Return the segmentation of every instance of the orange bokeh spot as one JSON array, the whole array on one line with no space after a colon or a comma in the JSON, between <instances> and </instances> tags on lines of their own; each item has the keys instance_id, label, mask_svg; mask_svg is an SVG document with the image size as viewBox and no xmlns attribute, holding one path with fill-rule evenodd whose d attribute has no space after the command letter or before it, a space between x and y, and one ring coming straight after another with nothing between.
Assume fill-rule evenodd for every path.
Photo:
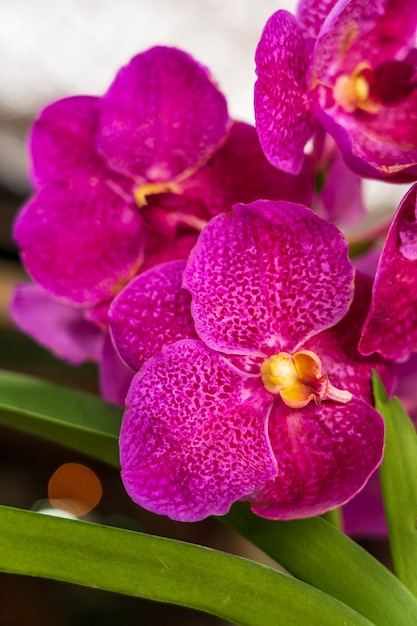
<instances>
[{"instance_id":1,"label":"orange bokeh spot","mask_svg":"<svg viewBox=\"0 0 417 626\"><path fill-rule=\"evenodd\" d=\"M82 464L74 463L66 463L59 467L54 473L50 479L48 485L48 495L51 505L55 508L66 511L77 517L84 515L91 511L99 502L102 496L102 486L96 474L90 469Z\"/></svg>"}]
</instances>

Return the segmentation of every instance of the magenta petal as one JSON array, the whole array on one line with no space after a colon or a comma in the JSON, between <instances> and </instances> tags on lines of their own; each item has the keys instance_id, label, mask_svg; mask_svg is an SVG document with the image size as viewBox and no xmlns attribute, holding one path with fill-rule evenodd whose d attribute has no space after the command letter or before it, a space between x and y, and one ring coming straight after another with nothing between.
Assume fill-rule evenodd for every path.
<instances>
[{"instance_id":1,"label":"magenta petal","mask_svg":"<svg viewBox=\"0 0 417 626\"><path fill-rule=\"evenodd\" d=\"M203 167L180 183L181 191L185 198L205 203L210 218L223 211L227 211L237 202L249 203L262 198L273 200L286 200L307 205L311 204L313 188L313 166L312 159L306 158L300 174L296 176L279 170L272 166L263 154L255 128L246 123L234 122L226 142Z\"/></svg>"},{"instance_id":2,"label":"magenta petal","mask_svg":"<svg viewBox=\"0 0 417 626\"><path fill-rule=\"evenodd\" d=\"M296 175L301 169L304 156L304 146L313 133L313 116L310 105L306 77L309 60L307 44L301 29L292 15L285 11L278 11L267 22L256 51L257 79L254 96L256 125L262 147L266 156L275 167Z\"/></svg>"},{"instance_id":3,"label":"magenta petal","mask_svg":"<svg viewBox=\"0 0 417 626\"><path fill-rule=\"evenodd\" d=\"M372 369L378 372L389 394L392 390L394 381L393 365L378 355L369 356L365 357L359 353L358 346L363 323L369 310L372 291L372 279L357 271L355 283L355 294L353 302L347 314L338 324L316 335L303 345L303 349L313 350L320 357L323 367L322 371L329 375L330 382L338 388L348 390L355 396L373 406L373 397L371 377Z\"/></svg>"},{"instance_id":4,"label":"magenta petal","mask_svg":"<svg viewBox=\"0 0 417 626\"><path fill-rule=\"evenodd\" d=\"M135 372L124 363L114 346L110 337L107 333L104 340L100 362L100 367L99 371L100 377L100 392L102 397L107 401L120 406L124 406L127 393Z\"/></svg>"},{"instance_id":5,"label":"magenta petal","mask_svg":"<svg viewBox=\"0 0 417 626\"><path fill-rule=\"evenodd\" d=\"M50 350L60 358L74 365L80 364L88 360L97 361L100 357L103 341L103 333L95 326L84 319L82 310L61 302L51 296L37 285L29 284L16 285L9 312L12 319L19 328L40 344Z\"/></svg>"},{"instance_id":6,"label":"magenta petal","mask_svg":"<svg viewBox=\"0 0 417 626\"><path fill-rule=\"evenodd\" d=\"M407 183L414 182L417 177L417 166L412 164L408 166L404 164L396 168L394 163L409 160L407 153L408 145L402 153L400 145L390 142L386 143L386 137L374 136L368 133L366 124L357 123L355 117L342 111L332 117L322 110L318 108L317 116L322 125L334 139L338 146L348 167L362 177L373 178L398 183ZM392 167L384 165L386 157L390 159ZM379 124L383 131L383 124ZM392 117L392 112L388 115ZM400 133L404 132L400 129Z\"/></svg>"},{"instance_id":7,"label":"magenta petal","mask_svg":"<svg viewBox=\"0 0 417 626\"><path fill-rule=\"evenodd\" d=\"M107 92L101 99L100 132L97 145L100 153L104 155L112 169L140 180L165 181L175 178L190 168L195 169L214 152L225 137L229 120L225 99L211 78L207 70L186 53L175 48L155 47L134 57L128 65L121 69Z\"/></svg>"},{"instance_id":8,"label":"magenta petal","mask_svg":"<svg viewBox=\"0 0 417 626\"><path fill-rule=\"evenodd\" d=\"M266 432L266 424L272 397L263 388L259 379L249 380L228 366L224 358L208 349L200 341L186 340L171 345L148 360L133 380L127 399L128 408L123 420L120 437L120 455L123 481L127 491L135 502L152 511L182 521L197 521L209 515L223 515L228 511L232 503L258 489L277 474Z\"/></svg>"},{"instance_id":9,"label":"magenta petal","mask_svg":"<svg viewBox=\"0 0 417 626\"><path fill-rule=\"evenodd\" d=\"M192 310L198 334L211 348L231 354L269 354L282 350L292 351L311 336L338 322L348 310L353 294L353 268L348 258L347 242L334 226L319 218L309 209L300 205L283 202L258 201L248 205L236 205L232 213L215 217L202 232L190 256L184 275L184 285L193 295Z\"/></svg>"},{"instance_id":10,"label":"magenta petal","mask_svg":"<svg viewBox=\"0 0 417 626\"><path fill-rule=\"evenodd\" d=\"M21 249L25 266L38 283L53 294L77 303L95 304L114 296L124 282L134 274L143 257L144 235L142 221L134 205L129 203L117 193L104 181L93 179L77 179L76 184L67 186L47 185L22 209L16 220L14 234L17 243Z\"/></svg>"},{"instance_id":11,"label":"magenta petal","mask_svg":"<svg viewBox=\"0 0 417 626\"><path fill-rule=\"evenodd\" d=\"M317 38L324 22L334 5L337 5L338 0L299 0L296 14L297 20L306 36L315 39Z\"/></svg>"},{"instance_id":12,"label":"magenta petal","mask_svg":"<svg viewBox=\"0 0 417 626\"><path fill-rule=\"evenodd\" d=\"M395 59L404 59L408 51L414 47L416 31L417 11L417 4L408 0L340 0L323 25L316 47L315 73L326 83L328 78L335 73L335 64L339 64L339 71L349 74L362 62L366 61L373 67L385 61Z\"/></svg>"},{"instance_id":13,"label":"magenta petal","mask_svg":"<svg viewBox=\"0 0 417 626\"><path fill-rule=\"evenodd\" d=\"M417 159L417 115L416 111L417 103L417 93L414 93L405 101L394 107L382 107L380 111L372 116L354 115L346 112L340 108L331 112L331 116L322 111L318 110L318 117L323 125L333 136L337 142L347 163L362 175L372 175L370 168L376 169L376 177L389 179L394 176L396 182L405 182L416 179L415 166ZM400 172L405 168L405 173Z\"/></svg>"},{"instance_id":14,"label":"magenta petal","mask_svg":"<svg viewBox=\"0 0 417 626\"><path fill-rule=\"evenodd\" d=\"M144 262L142 267L142 271L146 270L155 266L166 262L186 259L197 240L199 232L185 229L172 239L168 239L155 232L149 232L146 244Z\"/></svg>"},{"instance_id":15,"label":"magenta petal","mask_svg":"<svg viewBox=\"0 0 417 626\"><path fill-rule=\"evenodd\" d=\"M324 187L318 198L318 210L319 214L333 223L346 226L352 226L358 223L366 214L366 210L362 195L362 179L348 168L343 159L340 151L336 148L331 157L331 161L326 176L326 182Z\"/></svg>"},{"instance_id":16,"label":"magenta petal","mask_svg":"<svg viewBox=\"0 0 417 626\"><path fill-rule=\"evenodd\" d=\"M181 339L190 339L197 338L190 309L191 299L189 292L181 287L182 276L186 261L177 261L160 265L141 274L129 283L115 299L110 310L109 317L111 331L115 345L123 359L135 370L139 370L144 361L167 345Z\"/></svg>"},{"instance_id":17,"label":"magenta petal","mask_svg":"<svg viewBox=\"0 0 417 626\"><path fill-rule=\"evenodd\" d=\"M387 237L379 262L374 284L372 303L369 314L364 325L359 350L365 355L377 351L386 358L396 360L405 360L412 352L417 351L417 308L416 304L417 282L417 246L416 205L417 185L414 185L402 200L396 213Z\"/></svg>"},{"instance_id":18,"label":"magenta petal","mask_svg":"<svg viewBox=\"0 0 417 626\"><path fill-rule=\"evenodd\" d=\"M300 410L290 409L279 400L275 403L270 417L269 432L271 443L278 462L278 476L252 497L252 510L260 516L282 520L307 517L321 514L346 502L361 489L382 460L384 441L384 423L382 417L370 406L358 399L354 398L344 406L325 402L320 405L310 404Z\"/></svg>"},{"instance_id":19,"label":"magenta petal","mask_svg":"<svg viewBox=\"0 0 417 626\"><path fill-rule=\"evenodd\" d=\"M98 120L98 106L99 98L90 96L77 96L60 100L50 105L43 110L33 126L30 139L30 148L32 160L32 179L37 187L50 182L65 182L75 177L93 175L102 170L104 166L94 153L94 144Z\"/></svg>"}]
</instances>

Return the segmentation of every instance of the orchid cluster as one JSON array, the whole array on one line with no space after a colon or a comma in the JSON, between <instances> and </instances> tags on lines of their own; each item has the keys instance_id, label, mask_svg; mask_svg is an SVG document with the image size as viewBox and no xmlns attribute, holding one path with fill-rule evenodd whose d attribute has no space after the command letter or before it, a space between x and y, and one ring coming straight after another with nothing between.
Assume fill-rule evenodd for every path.
<instances>
[{"instance_id":1,"label":"orchid cluster","mask_svg":"<svg viewBox=\"0 0 417 626\"><path fill-rule=\"evenodd\" d=\"M120 70L103 96L78 96L62 99L45 108L35 122L30 136L31 177L36 192L16 217L14 236L32 282L16 287L10 313L18 326L61 358L75 364L91 359L99 363L102 397L125 408L119 442L122 481L130 497L143 508L182 521L197 521L212 515L225 515L236 500L248 501L255 515L279 521L316 516L348 503L345 517L360 525L363 503L355 510L356 497L365 498L384 453L384 421L373 405L371 374L376 370L389 393L403 387L416 370L410 357L417 349L417 230L416 225L417 185L408 191L392 221L381 252L368 232L368 242L380 256L374 276L360 272L361 258L349 258L349 226L359 224L365 212L360 180L369 177L395 183L417 181L417 4L402 0L300 0L296 15L278 10L267 22L256 52L255 127L229 118L226 101L210 72L184 51L160 46L139 54ZM378 521L369 516L367 530L377 532ZM404 392L404 400L412 406L413 394Z\"/></svg>"}]
</instances>

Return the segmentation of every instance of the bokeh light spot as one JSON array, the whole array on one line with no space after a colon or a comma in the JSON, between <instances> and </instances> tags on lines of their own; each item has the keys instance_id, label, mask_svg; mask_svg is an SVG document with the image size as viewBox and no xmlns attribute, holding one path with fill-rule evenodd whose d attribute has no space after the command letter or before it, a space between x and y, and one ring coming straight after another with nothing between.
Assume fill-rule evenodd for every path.
<instances>
[{"instance_id":1,"label":"bokeh light spot","mask_svg":"<svg viewBox=\"0 0 417 626\"><path fill-rule=\"evenodd\" d=\"M54 508L66 511L78 517L86 514L92 510L99 502L102 496L102 487L100 481L95 473L89 468L81 464L75 463L67 463L60 466L54 473L50 479L48 485L48 497L51 504Z\"/></svg>"}]
</instances>

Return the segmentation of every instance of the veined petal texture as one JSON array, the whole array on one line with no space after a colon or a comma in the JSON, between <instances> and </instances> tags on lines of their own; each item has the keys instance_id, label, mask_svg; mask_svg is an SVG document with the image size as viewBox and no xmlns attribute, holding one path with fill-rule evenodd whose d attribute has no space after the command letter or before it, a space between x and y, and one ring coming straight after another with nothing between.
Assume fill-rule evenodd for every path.
<instances>
[{"instance_id":1,"label":"veined petal texture","mask_svg":"<svg viewBox=\"0 0 417 626\"><path fill-rule=\"evenodd\" d=\"M258 45L255 58L257 75L254 97L256 125L262 147L269 160L275 167L296 175L301 169L304 157L304 147L306 142L312 135L314 130L313 113L308 92L307 73L309 62L309 49L302 30L294 16L285 11L277 11L267 22Z\"/></svg>"},{"instance_id":2,"label":"veined petal texture","mask_svg":"<svg viewBox=\"0 0 417 626\"><path fill-rule=\"evenodd\" d=\"M184 285L192 294L192 310L197 332L203 341L212 348L231 354L273 354L283 350L290 352L313 335L337 323L347 311L353 297L353 282L354 270L348 258L347 242L334 226L316 216L311 210L303 206L285 202L258 201L248 205L236 205L231 213L215 217L202 232L196 245L190 255L184 274Z\"/></svg>"},{"instance_id":3,"label":"veined petal texture","mask_svg":"<svg viewBox=\"0 0 417 626\"><path fill-rule=\"evenodd\" d=\"M267 421L272 399L259 380L245 377L229 366L223 357L211 351L199 341L185 340L171 345L147 361L133 380L127 399L128 408L123 420L120 437L120 455L123 481L127 491L134 501L152 511L182 521L195 521L210 515L226 514L233 502L260 488L276 474L276 465L267 436Z\"/></svg>"},{"instance_id":4,"label":"veined petal texture","mask_svg":"<svg viewBox=\"0 0 417 626\"><path fill-rule=\"evenodd\" d=\"M413 352L417 350L417 309L416 304L417 282L417 237L416 214L417 185L414 185L402 200L392 222L379 262L374 283L371 307L363 328L359 349L365 355L377 351L386 358L403 361Z\"/></svg>"}]
</instances>

